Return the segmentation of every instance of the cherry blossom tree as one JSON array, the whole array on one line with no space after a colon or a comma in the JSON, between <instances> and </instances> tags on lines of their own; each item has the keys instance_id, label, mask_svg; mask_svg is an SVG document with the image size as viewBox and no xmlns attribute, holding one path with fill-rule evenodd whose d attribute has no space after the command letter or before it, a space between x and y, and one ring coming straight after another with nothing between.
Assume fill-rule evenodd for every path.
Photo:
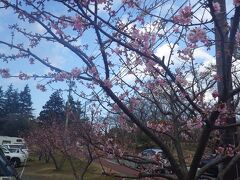
<instances>
[{"instance_id":1,"label":"cherry blossom tree","mask_svg":"<svg viewBox=\"0 0 240 180\"><path fill-rule=\"evenodd\" d=\"M33 65L39 63L49 68L49 72L45 74L32 74L20 71L19 75L11 74L11 69L1 67L0 72L2 78L15 77L24 80L31 78L42 78L46 80L36 86L39 90L46 91L47 85L70 80L76 82L74 91L81 97L96 103L91 107L95 108L94 113L99 113L103 110L119 114L119 125L128 131L140 130L153 142L162 149L170 164L173 174L156 171L139 171L138 177L164 177L170 179L198 179L207 168L220 163L222 168L218 175L218 179L235 179L237 175L235 166L239 158L239 152L236 134L239 94L240 89L238 77L238 51L240 36L238 28L239 24L240 2L236 0L230 3L224 0L188 1L174 1L156 0L152 1L140 0L124 0L120 1L106 0L70 0L66 1L24 0L13 1L1 0L1 9L12 12L19 18L17 23L8 25L13 39L0 38L0 47L9 48L7 52L0 54L0 58L4 62L27 60ZM51 63L51 58L46 48L43 52L39 48L46 45L50 47L56 45L70 53L68 60L68 67L60 67ZM102 143L108 153L117 157L126 158L137 163L146 162L146 160L130 153L125 153L113 139L109 138ZM211 135L220 136L220 142L216 150L218 156L211 162L198 171L199 164L207 146ZM185 162L186 153L180 142L195 133L197 128L200 132L190 165ZM160 116L148 118L145 122L139 115L138 105L145 102L151 104ZM167 137L172 143L174 148L172 150L162 138ZM100 128L106 128L106 123L95 127L97 133ZM33 25L39 25L42 30L34 32ZM158 158L151 161L152 164L159 164ZM144 111L139 114L148 114L149 112Z\"/></svg>"},{"instance_id":2,"label":"cherry blossom tree","mask_svg":"<svg viewBox=\"0 0 240 180\"><path fill-rule=\"evenodd\" d=\"M28 132L26 132L23 136L26 141L28 146L32 153L47 158L47 164L51 158L53 162L56 170L62 170L64 165L67 160L71 167L74 176L76 180L83 179L89 167L95 159L99 158L101 154L97 153L97 149L93 145L97 143L91 138L97 138L90 134L92 130L91 126L83 123L72 124L66 129L62 124L55 121L51 124L38 124L34 127ZM77 166L74 162L81 161L79 160L83 160L83 163L81 163L81 170L79 167L79 163ZM91 141L93 143L88 143Z\"/></svg>"}]
</instances>

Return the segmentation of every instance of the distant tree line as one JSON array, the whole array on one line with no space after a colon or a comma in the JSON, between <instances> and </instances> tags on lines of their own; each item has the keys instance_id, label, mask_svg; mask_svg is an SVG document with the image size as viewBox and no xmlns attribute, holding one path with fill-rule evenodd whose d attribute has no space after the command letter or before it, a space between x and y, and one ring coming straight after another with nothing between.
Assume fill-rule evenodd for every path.
<instances>
[{"instance_id":1,"label":"distant tree line","mask_svg":"<svg viewBox=\"0 0 240 180\"><path fill-rule=\"evenodd\" d=\"M14 89L13 85L9 85L6 91L3 91L2 87L0 87L0 124L1 122L0 131L0 135L14 136L18 136L22 131L28 129L29 127L29 121L34 118L33 117L32 111L33 111L31 98L30 89L28 85L25 86L23 90L19 92L18 89Z\"/></svg>"},{"instance_id":2,"label":"distant tree line","mask_svg":"<svg viewBox=\"0 0 240 180\"><path fill-rule=\"evenodd\" d=\"M7 88L5 92L0 85L0 124L1 122L0 131L0 135L13 136L18 136L31 127L29 126L37 121L46 124L50 124L54 121L55 122L64 123L68 117L68 123L83 121L87 120L80 101L75 101L73 97L69 96L66 102L63 100L61 91L57 91L53 92L49 99L42 108L42 110L37 118L37 119L33 116L33 112L31 94L30 89L28 85L25 86L23 90L19 92L19 90L14 88L12 84Z\"/></svg>"}]
</instances>

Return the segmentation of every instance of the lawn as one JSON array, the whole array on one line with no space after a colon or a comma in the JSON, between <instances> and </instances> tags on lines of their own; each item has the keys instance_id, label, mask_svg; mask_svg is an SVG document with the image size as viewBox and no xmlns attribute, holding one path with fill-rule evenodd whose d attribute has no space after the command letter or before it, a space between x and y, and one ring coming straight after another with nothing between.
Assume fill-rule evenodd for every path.
<instances>
[{"instance_id":1,"label":"lawn","mask_svg":"<svg viewBox=\"0 0 240 180\"><path fill-rule=\"evenodd\" d=\"M38 161L36 158L32 158L27 162L22 178L24 180L75 180L75 179L72 173L72 170L69 163L66 161L64 164L63 169L59 171L55 170L54 165L52 162L46 163L42 161ZM97 163L93 163L89 168L85 176L84 175L84 179L89 180L96 180L94 179L103 180L112 180L117 178L107 177L102 175L101 167ZM77 162L75 162L75 163L79 170L81 169L82 163L85 163L78 160ZM23 167L19 168L18 169L20 173Z\"/></svg>"}]
</instances>

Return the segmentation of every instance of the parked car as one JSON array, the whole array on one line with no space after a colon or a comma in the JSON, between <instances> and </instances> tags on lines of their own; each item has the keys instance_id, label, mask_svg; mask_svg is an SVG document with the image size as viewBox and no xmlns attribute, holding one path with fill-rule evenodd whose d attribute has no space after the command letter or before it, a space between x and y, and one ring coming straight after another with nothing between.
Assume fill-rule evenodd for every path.
<instances>
[{"instance_id":1,"label":"parked car","mask_svg":"<svg viewBox=\"0 0 240 180\"><path fill-rule=\"evenodd\" d=\"M141 155L144 157L148 157L153 156L159 154L163 155L163 151L160 149L153 148L151 149L145 149L145 150L141 152Z\"/></svg>"},{"instance_id":2,"label":"parked car","mask_svg":"<svg viewBox=\"0 0 240 180\"><path fill-rule=\"evenodd\" d=\"M8 149L21 149L26 155L28 159L29 153L27 146L24 144L5 144L1 146L4 147Z\"/></svg>"},{"instance_id":3,"label":"parked car","mask_svg":"<svg viewBox=\"0 0 240 180\"><path fill-rule=\"evenodd\" d=\"M27 159L27 157L25 153L20 149L9 149L5 147L1 146L1 148L4 154L11 164L15 167L17 167L24 163Z\"/></svg>"},{"instance_id":4,"label":"parked car","mask_svg":"<svg viewBox=\"0 0 240 180\"><path fill-rule=\"evenodd\" d=\"M12 167L7 159L4 154L1 148L0 149L0 179L13 180L20 180L20 179L16 170Z\"/></svg>"},{"instance_id":5,"label":"parked car","mask_svg":"<svg viewBox=\"0 0 240 180\"><path fill-rule=\"evenodd\" d=\"M140 153L143 158L150 159L154 159L158 161L160 166L157 166L159 167L155 169L158 171L158 170L164 173L171 173L171 169L170 164L163 152L162 149L152 148L148 148L150 149L146 149ZM147 165L144 164L138 167L141 168L145 169L149 168L151 169L152 167L153 166L149 164ZM147 167L150 165L151 167Z\"/></svg>"}]
</instances>

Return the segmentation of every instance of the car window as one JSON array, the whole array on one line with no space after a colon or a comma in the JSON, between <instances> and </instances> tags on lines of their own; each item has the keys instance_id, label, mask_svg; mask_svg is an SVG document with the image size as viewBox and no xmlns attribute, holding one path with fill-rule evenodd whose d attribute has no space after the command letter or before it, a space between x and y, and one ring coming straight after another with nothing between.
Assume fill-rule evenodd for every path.
<instances>
[{"instance_id":1,"label":"car window","mask_svg":"<svg viewBox=\"0 0 240 180\"><path fill-rule=\"evenodd\" d=\"M155 151L151 150L149 150L149 155L154 155L155 153Z\"/></svg>"},{"instance_id":2,"label":"car window","mask_svg":"<svg viewBox=\"0 0 240 180\"><path fill-rule=\"evenodd\" d=\"M143 156L151 156L155 154L155 151L154 151L150 149L146 149L148 150L144 150L142 153Z\"/></svg>"},{"instance_id":3,"label":"car window","mask_svg":"<svg viewBox=\"0 0 240 180\"><path fill-rule=\"evenodd\" d=\"M8 144L12 142L10 141L4 140L3 139L2 144Z\"/></svg>"},{"instance_id":4,"label":"car window","mask_svg":"<svg viewBox=\"0 0 240 180\"><path fill-rule=\"evenodd\" d=\"M12 144L7 146L11 147L9 148L22 149L27 149L26 145L24 144Z\"/></svg>"},{"instance_id":5,"label":"car window","mask_svg":"<svg viewBox=\"0 0 240 180\"><path fill-rule=\"evenodd\" d=\"M19 145L9 145L10 148L21 148L23 146Z\"/></svg>"},{"instance_id":6,"label":"car window","mask_svg":"<svg viewBox=\"0 0 240 180\"><path fill-rule=\"evenodd\" d=\"M148 150L144 150L142 153L142 155L146 156L148 154Z\"/></svg>"},{"instance_id":7,"label":"car window","mask_svg":"<svg viewBox=\"0 0 240 180\"><path fill-rule=\"evenodd\" d=\"M16 142L23 142L22 139L17 139Z\"/></svg>"},{"instance_id":8,"label":"car window","mask_svg":"<svg viewBox=\"0 0 240 180\"><path fill-rule=\"evenodd\" d=\"M17 149L10 149L8 150L12 153L17 153Z\"/></svg>"}]
</instances>

